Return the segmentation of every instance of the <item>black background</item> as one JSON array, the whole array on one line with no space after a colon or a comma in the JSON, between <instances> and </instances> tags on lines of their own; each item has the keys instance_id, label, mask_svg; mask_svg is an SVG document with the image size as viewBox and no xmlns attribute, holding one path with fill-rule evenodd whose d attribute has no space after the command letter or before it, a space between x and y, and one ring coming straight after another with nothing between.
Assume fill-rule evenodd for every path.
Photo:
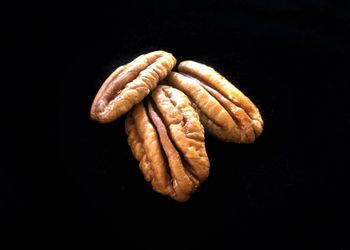
<instances>
[{"instance_id":1,"label":"black background","mask_svg":"<svg viewBox=\"0 0 350 250\"><path fill-rule=\"evenodd\" d=\"M237 249L255 247L276 246L281 248L346 249L349 232L346 184L346 174L350 120L348 105L350 22L349 4L327 1L210 1L194 4L183 1L164 2L149 1L97 6L86 3L80 6L64 5L25 5L9 7L9 16L5 18L5 57L10 77L5 83L3 114L5 118L5 163L1 168L1 218L4 225L21 225L20 229L31 231L35 228L46 230L58 229L64 232L73 229L77 232L108 230L113 240L121 240L148 245L160 238L179 243L189 241L188 245L200 246L211 242L220 245L228 244ZM124 117L108 125L102 125L89 120L90 105L103 80L119 65L125 64L138 55L162 48L173 53L179 62L190 59L204 63L217 69L254 101L261 111L265 124L263 135L253 145L237 145L218 141L208 135L205 140L211 164L210 177L191 200L185 203L177 203L154 192L144 179L128 146L124 129Z\"/></svg>"}]
</instances>

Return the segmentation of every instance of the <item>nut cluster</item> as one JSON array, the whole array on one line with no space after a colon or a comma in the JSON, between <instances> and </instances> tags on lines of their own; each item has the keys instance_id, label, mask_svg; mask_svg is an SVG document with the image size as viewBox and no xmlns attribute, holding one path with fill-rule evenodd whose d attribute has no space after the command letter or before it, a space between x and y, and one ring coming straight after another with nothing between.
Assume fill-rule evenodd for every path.
<instances>
[{"instance_id":1,"label":"nut cluster","mask_svg":"<svg viewBox=\"0 0 350 250\"><path fill-rule=\"evenodd\" d=\"M128 64L117 68L105 81L98 92L92 105L90 115L91 119L104 123L112 122L127 112L125 127L128 137L128 143L146 180L152 184L154 190L181 202L188 200L204 180L208 178L210 165L206 151L204 129L215 137L221 140L238 143L252 143L263 131L263 121L258 109L253 102L231 83L211 67L192 61L184 61L179 64L177 72L171 71L176 64L176 60L173 55L164 51L155 51L138 57Z\"/></svg>"}]
</instances>

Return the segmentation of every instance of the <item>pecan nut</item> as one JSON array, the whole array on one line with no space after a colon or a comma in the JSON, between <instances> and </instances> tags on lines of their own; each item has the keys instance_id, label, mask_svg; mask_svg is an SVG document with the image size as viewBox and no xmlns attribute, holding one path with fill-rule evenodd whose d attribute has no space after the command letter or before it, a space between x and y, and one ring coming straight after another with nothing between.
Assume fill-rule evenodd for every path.
<instances>
[{"instance_id":1,"label":"pecan nut","mask_svg":"<svg viewBox=\"0 0 350 250\"><path fill-rule=\"evenodd\" d=\"M90 113L91 119L96 120L102 123L107 123L116 119L131 109L136 104L142 101L157 85L160 80L164 79L175 65L176 64L176 60L173 55L164 51L155 51L153 52L139 56L131 62L123 66L118 67L105 81L98 92L93 102Z\"/></svg>"},{"instance_id":2,"label":"pecan nut","mask_svg":"<svg viewBox=\"0 0 350 250\"><path fill-rule=\"evenodd\" d=\"M184 61L179 64L178 69L180 73L171 72L167 78L169 84L179 89L189 96L193 103L194 107L199 111L201 122L209 133L222 140L240 143L252 143L262 133L263 127L263 121L258 109L250 99L226 79L212 68L202 64L192 61Z\"/></svg>"},{"instance_id":3,"label":"pecan nut","mask_svg":"<svg viewBox=\"0 0 350 250\"><path fill-rule=\"evenodd\" d=\"M148 99L145 105L142 102L135 106L128 114L125 124L126 131L128 135L128 143L132 150L134 156L140 162L139 166L144 175L145 179L151 183L155 191L168 196L178 201L185 201L189 199L191 194L195 192L201 183L208 177L209 171L209 162L205 147L204 139L204 128L200 122L198 114L191 105L190 101L186 95L173 87L160 85L152 92L152 98Z\"/></svg>"}]
</instances>

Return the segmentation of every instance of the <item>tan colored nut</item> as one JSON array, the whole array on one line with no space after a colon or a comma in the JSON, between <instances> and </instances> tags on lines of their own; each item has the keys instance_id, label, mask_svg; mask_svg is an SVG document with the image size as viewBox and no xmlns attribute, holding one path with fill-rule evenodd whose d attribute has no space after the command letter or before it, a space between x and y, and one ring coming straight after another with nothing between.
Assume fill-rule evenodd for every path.
<instances>
[{"instance_id":1,"label":"tan colored nut","mask_svg":"<svg viewBox=\"0 0 350 250\"><path fill-rule=\"evenodd\" d=\"M239 143L252 143L262 133L263 127L263 121L258 109L251 100L226 79L212 68L202 64L192 61L184 61L179 64L178 68L180 73L171 72L166 80L169 84L179 89L188 95L199 112L201 121L207 131L221 140Z\"/></svg>"},{"instance_id":2,"label":"tan colored nut","mask_svg":"<svg viewBox=\"0 0 350 250\"><path fill-rule=\"evenodd\" d=\"M128 136L128 142L136 159L140 162L140 168L144 175L146 180L150 182L155 190L178 201L185 201L189 199L191 194L195 192L201 183L208 177L209 171L209 162L205 147L204 139L204 129L200 122L198 114L191 105L190 101L185 94L178 90L169 86L165 86L159 85L152 93L152 99L147 100L147 104L140 103L133 108L128 114L125 125Z\"/></svg>"},{"instance_id":3,"label":"tan colored nut","mask_svg":"<svg viewBox=\"0 0 350 250\"><path fill-rule=\"evenodd\" d=\"M112 122L131 109L136 104L142 101L157 85L160 80L164 79L175 65L177 60L171 54L164 51L155 51L138 57L128 64L117 68L105 81L98 92L93 102L90 113L91 119L104 123Z\"/></svg>"}]
</instances>

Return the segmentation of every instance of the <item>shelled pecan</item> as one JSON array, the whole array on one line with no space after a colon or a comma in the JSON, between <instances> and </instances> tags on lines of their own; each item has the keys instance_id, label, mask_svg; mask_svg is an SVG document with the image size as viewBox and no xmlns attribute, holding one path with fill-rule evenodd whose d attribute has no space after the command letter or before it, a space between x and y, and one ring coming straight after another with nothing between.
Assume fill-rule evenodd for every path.
<instances>
[{"instance_id":1,"label":"shelled pecan","mask_svg":"<svg viewBox=\"0 0 350 250\"><path fill-rule=\"evenodd\" d=\"M205 147L204 138L204 129L200 122L198 114L191 105L190 101L184 93L172 87L160 85L152 92L152 98L149 98L145 103L140 103L133 108L128 114L125 124L126 131L128 135L128 142L136 159L140 162L140 168L143 173L146 180L150 182L155 190L178 201L185 201L189 199L191 194L195 192L201 183L208 177L209 171L209 162Z\"/></svg>"},{"instance_id":2,"label":"shelled pecan","mask_svg":"<svg viewBox=\"0 0 350 250\"><path fill-rule=\"evenodd\" d=\"M175 65L177 60L171 54L164 51L155 51L138 57L131 62L123 66L118 67L105 81L98 92L93 102L90 113L90 118L103 123L107 123L116 119L131 109L136 104L142 101L157 85L160 80L164 79Z\"/></svg>"},{"instance_id":3,"label":"shelled pecan","mask_svg":"<svg viewBox=\"0 0 350 250\"><path fill-rule=\"evenodd\" d=\"M201 121L207 131L221 140L239 143L252 143L262 133L263 127L263 121L258 109L251 100L225 78L212 68L202 64L192 61L184 61L179 64L178 69L180 73L175 72L171 72L166 79L169 84L179 89L188 95L199 112Z\"/></svg>"}]
</instances>

